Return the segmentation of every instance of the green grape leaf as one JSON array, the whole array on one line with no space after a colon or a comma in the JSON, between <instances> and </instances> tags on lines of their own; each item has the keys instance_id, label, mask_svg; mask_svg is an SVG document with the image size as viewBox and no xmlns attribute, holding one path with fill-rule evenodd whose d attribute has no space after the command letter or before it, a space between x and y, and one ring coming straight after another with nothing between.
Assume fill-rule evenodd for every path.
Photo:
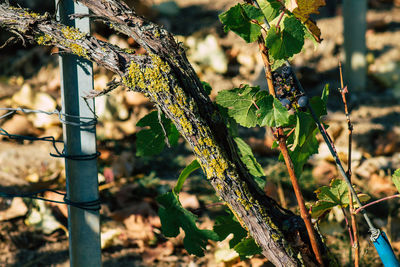
<instances>
[{"instance_id":1,"label":"green grape leaf","mask_svg":"<svg viewBox=\"0 0 400 267\"><path fill-rule=\"evenodd\" d=\"M226 125L231 136L237 136L238 134L238 126L237 122L233 118L229 116L228 111L228 109L216 103L218 109L220 114Z\"/></svg>"},{"instance_id":2,"label":"green grape leaf","mask_svg":"<svg viewBox=\"0 0 400 267\"><path fill-rule=\"evenodd\" d=\"M279 100L275 98L271 95L267 95L260 98L256 103L259 108L256 113L258 117L258 122L260 126L278 127L287 125L289 122L289 113L287 109L281 104Z\"/></svg>"},{"instance_id":3,"label":"green grape leaf","mask_svg":"<svg viewBox=\"0 0 400 267\"><path fill-rule=\"evenodd\" d=\"M265 176L261 177L254 177L254 179L256 183L260 189L264 190L266 184L266 180Z\"/></svg>"},{"instance_id":4,"label":"green grape leaf","mask_svg":"<svg viewBox=\"0 0 400 267\"><path fill-rule=\"evenodd\" d=\"M400 193L400 169L397 169L394 173L392 177L392 180L395 186Z\"/></svg>"},{"instance_id":5,"label":"green grape leaf","mask_svg":"<svg viewBox=\"0 0 400 267\"><path fill-rule=\"evenodd\" d=\"M310 113L308 112L297 112L295 118L296 116L296 125L294 137L290 136L287 141L287 144L293 144L292 149L293 150L288 152L293 160L296 175L299 176L301 175L303 168L307 161L310 156L318 152L318 142L315 137L317 135L318 131L317 127ZM322 116L327 114L326 104L329 93L329 88L327 84L322 93L322 97L314 97L310 99L310 104L318 118ZM283 161L283 157L284 156L280 155L280 160Z\"/></svg>"},{"instance_id":6,"label":"green grape leaf","mask_svg":"<svg viewBox=\"0 0 400 267\"><path fill-rule=\"evenodd\" d=\"M294 149L298 145L303 145L306 138L308 132L313 132L316 127L315 123L310 113L302 112L301 111L296 113L296 119L297 119L295 131L295 137L293 147ZM329 93L329 88L328 84L324 87L321 98L316 96L310 99L310 104L316 115L319 119L322 116L327 114L327 110L326 106Z\"/></svg>"},{"instance_id":7,"label":"green grape leaf","mask_svg":"<svg viewBox=\"0 0 400 267\"><path fill-rule=\"evenodd\" d=\"M296 113L296 117L297 121L295 131L295 135L294 139L293 148L295 148L299 145L300 146L302 146L306 140L307 136L307 133L314 131L314 130L316 126L314 121L311 115L307 113L300 111Z\"/></svg>"},{"instance_id":8,"label":"green grape leaf","mask_svg":"<svg viewBox=\"0 0 400 267\"><path fill-rule=\"evenodd\" d=\"M283 65L286 61L287 60L289 60L290 62L291 58L287 58L289 59L283 59L273 60L273 61L271 65L271 70L274 71Z\"/></svg>"},{"instance_id":9,"label":"green grape leaf","mask_svg":"<svg viewBox=\"0 0 400 267\"><path fill-rule=\"evenodd\" d=\"M243 9L245 13L249 19L253 19L256 20L261 23L263 20L264 16L263 11L250 4L248 4L244 3L246 4L241 4L241 6Z\"/></svg>"},{"instance_id":10,"label":"green grape leaf","mask_svg":"<svg viewBox=\"0 0 400 267\"><path fill-rule=\"evenodd\" d=\"M212 88L210 84L204 81L202 81L203 89L206 91L207 95L210 95L212 90Z\"/></svg>"},{"instance_id":11,"label":"green grape leaf","mask_svg":"<svg viewBox=\"0 0 400 267\"><path fill-rule=\"evenodd\" d=\"M165 129L166 129L168 141L171 146L176 146L178 143L178 139L179 141L180 134L176 127L170 119L166 118L165 119L163 122L163 125L166 125Z\"/></svg>"},{"instance_id":12,"label":"green grape leaf","mask_svg":"<svg viewBox=\"0 0 400 267\"><path fill-rule=\"evenodd\" d=\"M271 148L274 149L279 147L279 143L275 140L274 140L272 145Z\"/></svg>"},{"instance_id":13,"label":"green grape leaf","mask_svg":"<svg viewBox=\"0 0 400 267\"><path fill-rule=\"evenodd\" d=\"M250 174L254 176L255 177L264 177L265 175L263 170L260 164L259 164L254 156L250 147L247 143L244 142L244 140L238 137L235 137L234 140L238 146L240 157L242 160L246 165L246 166L249 170Z\"/></svg>"},{"instance_id":14,"label":"green grape leaf","mask_svg":"<svg viewBox=\"0 0 400 267\"><path fill-rule=\"evenodd\" d=\"M271 57L275 60L286 59L300 52L304 44L304 27L301 22L297 20L294 16L290 16L285 18L283 22L283 29L273 26L269 29L266 38L266 45L269 50Z\"/></svg>"},{"instance_id":15,"label":"green grape leaf","mask_svg":"<svg viewBox=\"0 0 400 267\"><path fill-rule=\"evenodd\" d=\"M318 43L317 38L309 31L307 27L304 27L305 39L308 39L312 41L314 45L315 50L318 46L319 42ZM318 40L322 40L323 39L318 39ZM320 36L320 33L319 34Z\"/></svg>"},{"instance_id":16,"label":"green grape leaf","mask_svg":"<svg viewBox=\"0 0 400 267\"><path fill-rule=\"evenodd\" d=\"M322 116L327 115L327 112L326 105L320 97L316 96L315 96L310 99L310 104L317 117L319 118Z\"/></svg>"},{"instance_id":17,"label":"green grape leaf","mask_svg":"<svg viewBox=\"0 0 400 267\"><path fill-rule=\"evenodd\" d=\"M220 21L224 24L224 28L225 32L230 30L234 32L244 39L246 42L250 43L256 41L261 34L261 27L257 24L252 23L251 19L259 20L262 15L262 11L248 4L238 4L232 7L227 11L219 15Z\"/></svg>"},{"instance_id":18,"label":"green grape leaf","mask_svg":"<svg viewBox=\"0 0 400 267\"><path fill-rule=\"evenodd\" d=\"M179 194L186 179L192 172L200 168L200 166L199 162L195 159L187 166L184 169L179 176L177 183L174 188L174 192L175 194Z\"/></svg>"},{"instance_id":19,"label":"green grape leaf","mask_svg":"<svg viewBox=\"0 0 400 267\"><path fill-rule=\"evenodd\" d=\"M293 148L293 144L295 143L295 136L296 135L292 134L288 136L286 141L286 145L291 148ZM293 129L291 128L287 129L286 131L284 131L286 135L290 134L288 133ZM293 116L295 116L294 113ZM293 123L294 125L296 124L294 123Z\"/></svg>"},{"instance_id":20,"label":"green grape leaf","mask_svg":"<svg viewBox=\"0 0 400 267\"><path fill-rule=\"evenodd\" d=\"M330 91L329 88L329 84L326 84L323 89L322 95L321 96L321 100L325 103L323 104L327 105L327 103Z\"/></svg>"},{"instance_id":21,"label":"green grape leaf","mask_svg":"<svg viewBox=\"0 0 400 267\"><path fill-rule=\"evenodd\" d=\"M220 216L216 217L214 228L213 226L213 231L217 233L220 239L220 241L222 241L227 238L228 235L232 233L234 235L233 237L229 242L230 248L232 248L238 244L243 238L247 236L247 231L244 229L242 227L233 214L229 211L228 210L228 215Z\"/></svg>"},{"instance_id":22,"label":"green grape leaf","mask_svg":"<svg viewBox=\"0 0 400 267\"><path fill-rule=\"evenodd\" d=\"M317 140L315 136L318 132L318 129L314 129L314 130L307 133L302 145L297 145L295 149L293 151L289 151L290 156L293 161L295 172L298 177L300 177L303 169L303 167L307 162L310 156L316 153L318 153L318 149L319 145Z\"/></svg>"},{"instance_id":23,"label":"green grape leaf","mask_svg":"<svg viewBox=\"0 0 400 267\"><path fill-rule=\"evenodd\" d=\"M259 87L252 87L245 85L240 88L235 88L230 90L226 90L219 92L216 98L216 102L220 105L228 109L228 114L238 123L242 126L247 127L256 127L258 119L256 113L257 109L255 105L256 99L260 94L256 94L260 91Z\"/></svg>"},{"instance_id":24,"label":"green grape leaf","mask_svg":"<svg viewBox=\"0 0 400 267\"><path fill-rule=\"evenodd\" d=\"M327 104L329 93L329 86L327 83L324 87L322 94L320 98L316 96L312 98L311 97L310 104L314 111L317 117L319 118L322 116L327 115Z\"/></svg>"},{"instance_id":25,"label":"green grape leaf","mask_svg":"<svg viewBox=\"0 0 400 267\"><path fill-rule=\"evenodd\" d=\"M315 191L319 200L313 205L311 210L311 214L313 218L318 218L327 212L329 212L333 207L338 206L345 208L349 205L349 194L348 187L345 181L341 179L335 179L331 181L330 186L323 186ZM368 195L360 193L357 194L361 202L369 201L370 197ZM356 200L353 200L353 205L357 206Z\"/></svg>"},{"instance_id":26,"label":"green grape leaf","mask_svg":"<svg viewBox=\"0 0 400 267\"><path fill-rule=\"evenodd\" d=\"M275 18L280 14L281 10L280 10L282 6L280 2L276 0L258 0L259 5L262 11L268 22L272 21Z\"/></svg>"},{"instance_id":27,"label":"green grape leaf","mask_svg":"<svg viewBox=\"0 0 400 267\"><path fill-rule=\"evenodd\" d=\"M261 254L262 253L262 249L258 246L253 238L250 237L243 240L234 247L234 249L239 255L241 259L243 259L257 254Z\"/></svg>"},{"instance_id":28,"label":"green grape leaf","mask_svg":"<svg viewBox=\"0 0 400 267\"><path fill-rule=\"evenodd\" d=\"M159 153L164 149L165 145L165 135L158 119L158 111L153 111L141 119L136 125L140 127L148 127L148 129L143 129L136 134L137 139L136 144L137 148L136 153L137 156L148 156L155 155ZM173 146L177 144L179 137L179 133L174 124L162 114L161 116L161 120L165 129L169 143Z\"/></svg>"},{"instance_id":29,"label":"green grape leaf","mask_svg":"<svg viewBox=\"0 0 400 267\"><path fill-rule=\"evenodd\" d=\"M204 250L209 240L219 241L219 237L216 233L210 230L200 230L196 225L196 221L197 217L192 213L182 207L180 201L179 203L178 195L172 192L168 192L156 198L160 205L158 213L162 224L161 231L167 237L176 237L179 233L179 229L182 228L185 233L185 236L183 242L186 250L191 254L198 256L204 256Z\"/></svg>"}]
</instances>

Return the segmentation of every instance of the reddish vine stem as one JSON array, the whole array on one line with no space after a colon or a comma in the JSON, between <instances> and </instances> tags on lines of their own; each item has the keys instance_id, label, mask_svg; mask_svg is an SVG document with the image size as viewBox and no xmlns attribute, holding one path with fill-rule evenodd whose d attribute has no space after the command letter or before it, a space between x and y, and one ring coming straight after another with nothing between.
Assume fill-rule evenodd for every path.
<instances>
[{"instance_id":1,"label":"reddish vine stem","mask_svg":"<svg viewBox=\"0 0 400 267\"><path fill-rule=\"evenodd\" d=\"M396 198L400 198L400 194L395 194L397 195L394 195L382 198L375 201L369 203L358 208L354 211L354 214L358 214L361 210L363 210L368 207L376 204L387 200Z\"/></svg>"},{"instance_id":2,"label":"reddish vine stem","mask_svg":"<svg viewBox=\"0 0 400 267\"><path fill-rule=\"evenodd\" d=\"M294 169L293 163L290 157L286 144L286 138L284 135L282 128L278 128L278 138L279 146L285 161L296 197L300 210L300 214L305 223L310 240L311 245L314 253L318 262L322 266L324 266L322 257L315 233L311 221L310 215L306 208L305 204L297 178Z\"/></svg>"},{"instance_id":3,"label":"reddish vine stem","mask_svg":"<svg viewBox=\"0 0 400 267\"><path fill-rule=\"evenodd\" d=\"M346 213L343 207L341 207L342 213L343 213L346 224L347 229L349 233L350 241L352 246L354 246L354 242L353 237L352 229L349 223L348 219L346 215Z\"/></svg>"},{"instance_id":4,"label":"reddish vine stem","mask_svg":"<svg viewBox=\"0 0 400 267\"><path fill-rule=\"evenodd\" d=\"M314 229L311 220L310 215L306 208L303 196L301 192L300 186L294 170L294 166L287 147L286 142L287 138L282 127L277 127L277 135L276 137L279 143L279 147L281 151L286 165L289 173L290 178L296 197L300 210L300 214L306 226L307 231L313 251L315 255L317 261L320 266L324 266L323 259L318 243ZM264 63L265 73L268 85L269 93L275 97L276 95L273 83L272 77L272 73L267 49L261 36L258 40L259 47L262 57Z\"/></svg>"},{"instance_id":5,"label":"reddish vine stem","mask_svg":"<svg viewBox=\"0 0 400 267\"><path fill-rule=\"evenodd\" d=\"M285 11L283 10L279 18L277 24L276 22L277 27L280 27L280 23L285 13Z\"/></svg>"},{"instance_id":6,"label":"reddish vine stem","mask_svg":"<svg viewBox=\"0 0 400 267\"><path fill-rule=\"evenodd\" d=\"M346 93L348 93L347 86L345 88L344 86L342 70L341 62L339 60L339 67L341 87L339 91L340 91L344 105L345 113L348 126L348 169L346 173L350 182L351 180L352 172L351 167L352 137L353 125L352 125L348 109L347 101L346 97ZM351 236L351 232L349 232L352 242L352 246L354 250L354 263L355 267L359 267L360 254L360 250L358 234L358 228L356 218L354 213L353 198L351 191L349 189L349 206L351 221L352 231L353 237Z\"/></svg>"}]
</instances>

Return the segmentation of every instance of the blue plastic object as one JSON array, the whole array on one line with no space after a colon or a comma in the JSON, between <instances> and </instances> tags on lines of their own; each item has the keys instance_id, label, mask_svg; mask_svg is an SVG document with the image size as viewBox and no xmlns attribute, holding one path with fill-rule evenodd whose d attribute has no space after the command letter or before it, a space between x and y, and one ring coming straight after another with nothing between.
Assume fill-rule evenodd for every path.
<instances>
[{"instance_id":1,"label":"blue plastic object","mask_svg":"<svg viewBox=\"0 0 400 267\"><path fill-rule=\"evenodd\" d=\"M379 236L373 242L374 245L380 257L382 262L385 267L400 267L400 265L387 238L386 234L382 231L380 231Z\"/></svg>"}]
</instances>

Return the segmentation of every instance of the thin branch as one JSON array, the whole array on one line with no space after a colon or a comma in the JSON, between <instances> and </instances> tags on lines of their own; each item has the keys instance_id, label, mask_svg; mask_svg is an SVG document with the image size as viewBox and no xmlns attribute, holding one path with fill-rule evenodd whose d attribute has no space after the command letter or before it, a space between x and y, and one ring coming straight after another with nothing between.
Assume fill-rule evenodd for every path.
<instances>
[{"instance_id":1,"label":"thin branch","mask_svg":"<svg viewBox=\"0 0 400 267\"><path fill-rule=\"evenodd\" d=\"M16 40L18 40L14 37L10 37L4 44L0 46L0 49L2 49L6 47L8 45L12 43L16 43Z\"/></svg>"},{"instance_id":2,"label":"thin branch","mask_svg":"<svg viewBox=\"0 0 400 267\"><path fill-rule=\"evenodd\" d=\"M62 51L74 54L92 61L122 76L125 75L127 64L131 61L139 60L143 61L143 57L147 56L140 57L126 52L122 49L118 47L97 39L89 35L82 33L77 30L51 20L50 16L29 12L23 9L8 7L4 5L0 5L0 26L4 27L16 34L21 39L42 45L58 47Z\"/></svg>"},{"instance_id":3,"label":"thin branch","mask_svg":"<svg viewBox=\"0 0 400 267\"><path fill-rule=\"evenodd\" d=\"M284 12L283 10L277 22L276 26L279 27L280 27L280 23L282 19L285 14L285 10Z\"/></svg>"},{"instance_id":4,"label":"thin branch","mask_svg":"<svg viewBox=\"0 0 400 267\"><path fill-rule=\"evenodd\" d=\"M369 203L360 207L353 212L356 214L368 207L384 201L396 198L400 198L400 194L395 194L397 195L388 196L377 200Z\"/></svg>"},{"instance_id":5,"label":"thin branch","mask_svg":"<svg viewBox=\"0 0 400 267\"><path fill-rule=\"evenodd\" d=\"M24 36L22 36L19 32L15 30L11 30L11 32L18 36L18 37L22 42L22 44L25 48L26 46L26 44Z\"/></svg>"},{"instance_id":6,"label":"thin branch","mask_svg":"<svg viewBox=\"0 0 400 267\"><path fill-rule=\"evenodd\" d=\"M345 211L343 207L341 207L341 210L343 214L345 221L347 230L348 230L349 236L351 243L352 248L354 244L352 229L347 218Z\"/></svg>"},{"instance_id":7,"label":"thin branch","mask_svg":"<svg viewBox=\"0 0 400 267\"><path fill-rule=\"evenodd\" d=\"M289 173L290 178L296 197L300 210L300 214L306 226L307 231L310 241L312 249L315 255L317 261L320 266L324 266L322 254L318 244L316 234L312 225L311 220L310 214L307 210L300 186L294 170L294 166L291 158L290 157L286 143L286 138L282 127L277 127L277 140L287 168ZM274 96L276 95L275 90L273 83L268 51L262 38L257 39L264 64L265 73L267 81L270 94Z\"/></svg>"},{"instance_id":8,"label":"thin branch","mask_svg":"<svg viewBox=\"0 0 400 267\"><path fill-rule=\"evenodd\" d=\"M347 103L346 94L348 93L347 86L345 88L344 86L341 62L339 60L339 66L340 78L341 88L338 90L341 94L345 110L345 113L348 126L348 169L346 173L349 180L351 182L352 171L351 167L352 159L351 155L352 153L352 138L353 126L350 117ZM360 255L360 248L358 234L358 228L356 218L354 213L353 196L349 189L349 207L351 219L351 224L353 232L353 236L354 242L352 242L352 247L355 251L354 252L354 261L355 267L359 267Z\"/></svg>"},{"instance_id":9,"label":"thin branch","mask_svg":"<svg viewBox=\"0 0 400 267\"><path fill-rule=\"evenodd\" d=\"M84 96L85 99L89 99L105 95L112 91L121 86L125 86L125 84L121 81L116 81L114 77L114 79L106 84L107 87L104 89L100 91L91 90L86 96Z\"/></svg>"}]
</instances>

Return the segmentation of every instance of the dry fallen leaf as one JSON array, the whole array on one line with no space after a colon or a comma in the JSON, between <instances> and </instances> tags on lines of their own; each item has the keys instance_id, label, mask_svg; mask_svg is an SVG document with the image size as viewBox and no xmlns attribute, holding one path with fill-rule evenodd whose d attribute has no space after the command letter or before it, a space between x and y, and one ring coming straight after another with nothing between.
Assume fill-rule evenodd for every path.
<instances>
[{"instance_id":1,"label":"dry fallen leaf","mask_svg":"<svg viewBox=\"0 0 400 267\"><path fill-rule=\"evenodd\" d=\"M318 184L323 185L328 185L330 181L338 176L338 174L336 166L324 160L321 160L317 162L315 167L313 168L312 173L313 176L316 180Z\"/></svg>"},{"instance_id":2,"label":"dry fallen leaf","mask_svg":"<svg viewBox=\"0 0 400 267\"><path fill-rule=\"evenodd\" d=\"M192 209L194 210L200 208L200 205L196 195L192 195L186 192L180 192L179 195L179 199L181 204L183 208L188 209Z\"/></svg>"},{"instance_id":3,"label":"dry fallen leaf","mask_svg":"<svg viewBox=\"0 0 400 267\"><path fill-rule=\"evenodd\" d=\"M0 221L8 220L23 216L25 216L28 211L28 209L25 204L21 198L13 198L11 202L11 204L8 208L0 210Z\"/></svg>"},{"instance_id":4,"label":"dry fallen leaf","mask_svg":"<svg viewBox=\"0 0 400 267\"><path fill-rule=\"evenodd\" d=\"M105 178L106 183L110 183L114 181L115 178L112 168L108 167L105 167L103 171L103 174Z\"/></svg>"},{"instance_id":5,"label":"dry fallen leaf","mask_svg":"<svg viewBox=\"0 0 400 267\"><path fill-rule=\"evenodd\" d=\"M393 194L397 191L393 185L391 179L387 176L380 176L379 174L373 173L370 177L370 178L368 182L368 188L370 193L375 196L379 196L383 194L386 195L391 195Z\"/></svg>"},{"instance_id":6,"label":"dry fallen leaf","mask_svg":"<svg viewBox=\"0 0 400 267\"><path fill-rule=\"evenodd\" d=\"M130 238L134 239L138 239L142 240L147 241L154 239L154 234L152 225L149 224L148 220L141 215L137 215L133 214L126 218L123 222L124 224L127 229L127 234Z\"/></svg>"},{"instance_id":7,"label":"dry fallen leaf","mask_svg":"<svg viewBox=\"0 0 400 267\"><path fill-rule=\"evenodd\" d=\"M109 229L101 233L101 249L104 249L113 245L114 241L121 233L121 229Z\"/></svg>"},{"instance_id":8,"label":"dry fallen leaf","mask_svg":"<svg viewBox=\"0 0 400 267\"><path fill-rule=\"evenodd\" d=\"M149 103L149 99L146 97L141 93L129 91L126 91L125 94L125 101L128 106L136 106L145 105Z\"/></svg>"},{"instance_id":9,"label":"dry fallen leaf","mask_svg":"<svg viewBox=\"0 0 400 267\"><path fill-rule=\"evenodd\" d=\"M61 213L65 218L68 218L68 208L66 204L65 204L49 202L47 204L54 209L53 210L53 211ZM50 191L46 191L44 195L44 198L62 202L63 200L64 202L64 196Z\"/></svg>"},{"instance_id":10,"label":"dry fallen leaf","mask_svg":"<svg viewBox=\"0 0 400 267\"><path fill-rule=\"evenodd\" d=\"M29 121L27 117L22 115L14 115L11 119L7 120L2 126L2 128L10 134L21 135L28 135L33 134L37 131L33 128L33 124ZM1 136L0 135L0 140L7 137Z\"/></svg>"},{"instance_id":11,"label":"dry fallen leaf","mask_svg":"<svg viewBox=\"0 0 400 267\"><path fill-rule=\"evenodd\" d=\"M142 201L138 203L136 202L128 202L123 206L127 207L113 212L110 216L114 220L123 222L124 221L129 217L132 215L137 215L145 218L146 221L152 226L157 228L161 227L161 223L159 217L157 213L148 202L144 201Z\"/></svg>"},{"instance_id":12,"label":"dry fallen leaf","mask_svg":"<svg viewBox=\"0 0 400 267\"><path fill-rule=\"evenodd\" d=\"M278 194L278 189L275 183L269 180L268 179L265 185L264 190L264 191L266 194L268 196L277 201L279 199Z\"/></svg>"},{"instance_id":13,"label":"dry fallen leaf","mask_svg":"<svg viewBox=\"0 0 400 267\"><path fill-rule=\"evenodd\" d=\"M154 248L150 247L146 247L142 256L142 258L145 264L150 264L154 262L156 260L162 261L164 257L168 256L172 254L174 250L174 246L171 241L166 241L165 243L159 244Z\"/></svg>"},{"instance_id":14,"label":"dry fallen leaf","mask_svg":"<svg viewBox=\"0 0 400 267\"><path fill-rule=\"evenodd\" d=\"M265 265L263 264L267 264L265 263L269 261L265 258L257 258L255 257L250 259L250 265L253 267L260 267Z\"/></svg>"}]
</instances>

